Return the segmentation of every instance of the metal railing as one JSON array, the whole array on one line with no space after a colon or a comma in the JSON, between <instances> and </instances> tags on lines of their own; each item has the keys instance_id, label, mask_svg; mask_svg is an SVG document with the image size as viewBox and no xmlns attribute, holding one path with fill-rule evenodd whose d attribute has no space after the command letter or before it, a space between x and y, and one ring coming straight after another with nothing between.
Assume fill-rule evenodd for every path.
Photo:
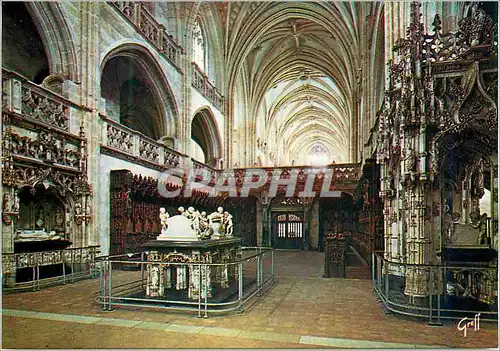
<instances>
[{"instance_id":1,"label":"metal railing","mask_svg":"<svg viewBox=\"0 0 500 351\"><path fill-rule=\"evenodd\" d=\"M97 259L100 271L100 286L99 295L96 299L104 311L109 311L118 306L127 306L196 312L198 317L208 318L209 313L243 312L245 303L255 296L260 296L272 286L275 280L274 267L274 253L271 248L255 247L243 247L241 253L241 257L231 262L217 263L159 261L147 261L145 252L130 254L101 257ZM168 281L160 280L161 288L164 292L163 296L147 296L148 282L148 265L154 265L169 272L176 271L177 275L168 272L177 278L180 271L188 279L182 284ZM223 274L228 278L226 284L220 285L218 278ZM116 268L125 266L129 268L125 271Z\"/></svg>"},{"instance_id":2,"label":"metal railing","mask_svg":"<svg viewBox=\"0 0 500 351\"><path fill-rule=\"evenodd\" d=\"M97 274L95 267L95 261L99 250L99 246L88 246L90 247L73 248L58 250L34 252L16 253L2 253L2 259L3 291L38 290L43 287L59 284L63 284L86 278L95 278ZM17 282L11 285L6 283L10 277L15 277L20 269L28 269L32 268L32 273L31 280L24 282ZM44 278L40 277L40 268L54 265L61 265L61 274L55 276Z\"/></svg>"},{"instance_id":3,"label":"metal railing","mask_svg":"<svg viewBox=\"0 0 500 351\"><path fill-rule=\"evenodd\" d=\"M442 319L457 320L481 314L481 321L497 321L498 315L498 309L496 292L497 288L498 267L483 267L471 265L454 266L436 265L415 265L391 262L383 258L380 253L372 253L372 284L375 292L387 311L402 315L428 319L429 324L441 324Z\"/></svg>"}]
</instances>

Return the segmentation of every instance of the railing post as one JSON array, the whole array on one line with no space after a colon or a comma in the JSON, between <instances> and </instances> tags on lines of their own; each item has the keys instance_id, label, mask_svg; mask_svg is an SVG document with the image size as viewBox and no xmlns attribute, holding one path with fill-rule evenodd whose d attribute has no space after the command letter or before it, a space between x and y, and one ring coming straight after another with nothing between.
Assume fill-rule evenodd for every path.
<instances>
[{"instance_id":1,"label":"railing post","mask_svg":"<svg viewBox=\"0 0 500 351\"><path fill-rule=\"evenodd\" d=\"M111 303L112 297L112 262L110 261L108 261L108 284L109 282L108 289L108 309L106 310L111 311L112 309L112 301Z\"/></svg>"},{"instance_id":2,"label":"railing post","mask_svg":"<svg viewBox=\"0 0 500 351\"><path fill-rule=\"evenodd\" d=\"M66 276L65 271L66 271L65 267L65 263L63 259L62 265L63 277L63 285L67 284L66 283Z\"/></svg>"},{"instance_id":3,"label":"railing post","mask_svg":"<svg viewBox=\"0 0 500 351\"><path fill-rule=\"evenodd\" d=\"M140 22L141 4L138 2L133 2L134 5L133 20L134 23L139 29L141 24Z\"/></svg>"},{"instance_id":4,"label":"railing post","mask_svg":"<svg viewBox=\"0 0 500 351\"><path fill-rule=\"evenodd\" d=\"M164 37L165 33L165 27L161 24L159 24L158 31L157 45L160 50L160 52L164 52L163 47L164 49L163 42L165 39Z\"/></svg>"},{"instance_id":5,"label":"railing post","mask_svg":"<svg viewBox=\"0 0 500 351\"><path fill-rule=\"evenodd\" d=\"M202 317L201 314L201 296L202 282L202 278L201 271L202 273L201 264L199 264L198 267L199 284L198 291L198 316L196 317L200 318Z\"/></svg>"},{"instance_id":6,"label":"railing post","mask_svg":"<svg viewBox=\"0 0 500 351\"><path fill-rule=\"evenodd\" d=\"M32 276L33 278L33 291L36 291L36 267L34 267L32 268L33 272Z\"/></svg>"},{"instance_id":7,"label":"railing post","mask_svg":"<svg viewBox=\"0 0 500 351\"><path fill-rule=\"evenodd\" d=\"M383 278L382 274L383 266L383 262L382 258L377 256L377 283L380 290L382 289L382 278Z\"/></svg>"},{"instance_id":8,"label":"railing post","mask_svg":"<svg viewBox=\"0 0 500 351\"><path fill-rule=\"evenodd\" d=\"M372 265L371 269L372 279L372 284L375 283L375 255L372 251Z\"/></svg>"},{"instance_id":9,"label":"railing post","mask_svg":"<svg viewBox=\"0 0 500 351\"><path fill-rule=\"evenodd\" d=\"M275 250L271 249L271 271L273 283L274 283L275 279L275 275L274 258L274 251Z\"/></svg>"},{"instance_id":10,"label":"railing post","mask_svg":"<svg viewBox=\"0 0 500 351\"><path fill-rule=\"evenodd\" d=\"M140 140L141 138L139 134L134 133L132 136L133 144L132 148L133 152L133 156L141 157L140 156Z\"/></svg>"},{"instance_id":11,"label":"railing post","mask_svg":"<svg viewBox=\"0 0 500 351\"><path fill-rule=\"evenodd\" d=\"M433 276L434 276L432 267L430 265L429 267L429 271L428 280L429 278L428 285L429 307L429 320L428 324L433 324L433 309L432 311L433 305L433 301L432 303L433 295L433 290L434 290L432 285L433 283Z\"/></svg>"},{"instance_id":12,"label":"railing post","mask_svg":"<svg viewBox=\"0 0 500 351\"><path fill-rule=\"evenodd\" d=\"M140 265L141 273L141 285L145 284L144 283L144 259L145 261L144 257L145 253L143 252L141 252L141 267Z\"/></svg>"},{"instance_id":13,"label":"railing post","mask_svg":"<svg viewBox=\"0 0 500 351\"><path fill-rule=\"evenodd\" d=\"M106 261L102 260L104 261L100 261L100 282L101 302L101 308L103 311L107 310L106 303L106 296L107 276Z\"/></svg>"},{"instance_id":14,"label":"railing post","mask_svg":"<svg viewBox=\"0 0 500 351\"><path fill-rule=\"evenodd\" d=\"M387 262L385 262L386 269L385 270L385 280L384 278L385 284L385 292L386 298L389 302L389 276L388 271L389 271L387 266ZM382 269L382 274L384 274L384 269Z\"/></svg>"},{"instance_id":15,"label":"railing post","mask_svg":"<svg viewBox=\"0 0 500 351\"><path fill-rule=\"evenodd\" d=\"M238 313L242 313L243 311L243 300L242 302L243 296L243 263L240 261L238 264L238 298L239 302Z\"/></svg>"},{"instance_id":16,"label":"railing post","mask_svg":"<svg viewBox=\"0 0 500 351\"><path fill-rule=\"evenodd\" d=\"M14 112L21 114L22 112L22 83L18 79L11 78L5 81L5 91L7 95L7 110Z\"/></svg>"},{"instance_id":17,"label":"railing post","mask_svg":"<svg viewBox=\"0 0 500 351\"><path fill-rule=\"evenodd\" d=\"M438 291L437 298L437 322L438 324L442 324L441 321L441 296L440 291ZM442 273L443 272L442 267L438 267L438 282L443 282L446 280L444 279L440 279L444 277L445 278Z\"/></svg>"},{"instance_id":18,"label":"railing post","mask_svg":"<svg viewBox=\"0 0 500 351\"><path fill-rule=\"evenodd\" d=\"M204 314L204 318L208 318L207 309L208 291L208 269L206 262L204 265L204 278L205 284L204 282L205 299Z\"/></svg>"},{"instance_id":19,"label":"railing post","mask_svg":"<svg viewBox=\"0 0 500 351\"><path fill-rule=\"evenodd\" d=\"M262 254L263 253L259 252L259 256L257 256L257 282L258 296L261 296L262 294L261 289L262 291Z\"/></svg>"}]
</instances>

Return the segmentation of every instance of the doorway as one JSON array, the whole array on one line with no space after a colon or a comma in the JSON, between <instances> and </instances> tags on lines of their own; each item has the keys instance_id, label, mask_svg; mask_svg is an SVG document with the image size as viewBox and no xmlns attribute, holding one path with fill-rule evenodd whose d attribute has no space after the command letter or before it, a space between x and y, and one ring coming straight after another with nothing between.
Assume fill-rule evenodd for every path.
<instances>
[{"instance_id":1,"label":"doorway","mask_svg":"<svg viewBox=\"0 0 500 351\"><path fill-rule=\"evenodd\" d=\"M272 235L272 247L278 249L303 249L304 245L304 222L303 213L299 212L276 212L272 214L272 223L271 227Z\"/></svg>"}]
</instances>

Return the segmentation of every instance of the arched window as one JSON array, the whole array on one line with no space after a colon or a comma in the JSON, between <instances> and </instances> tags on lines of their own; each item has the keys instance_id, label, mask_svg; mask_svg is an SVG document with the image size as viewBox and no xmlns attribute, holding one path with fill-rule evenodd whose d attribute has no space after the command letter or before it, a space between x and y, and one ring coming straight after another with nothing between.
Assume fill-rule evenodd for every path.
<instances>
[{"instance_id":1,"label":"arched window","mask_svg":"<svg viewBox=\"0 0 500 351\"><path fill-rule=\"evenodd\" d=\"M329 162L329 154L328 150L323 144L319 143L316 143L312 145L311 149L307 158L308 163L312 166L320 166L327 165Z\"/></svg>"},{"instance_id":2,"label":"arched window","mask_svg":"<svg viewBox=\"0 0 500 351\"><path fill-rule=\"evenodd\" d=\"M193 61L197 64L199 68L205 72L207 72L206 61L206 57L205 53L206 53L205 41L201 27L199 18L197 18L195 22L193 33L192 41L193 47Z\"/></svg>"}]
</instances>

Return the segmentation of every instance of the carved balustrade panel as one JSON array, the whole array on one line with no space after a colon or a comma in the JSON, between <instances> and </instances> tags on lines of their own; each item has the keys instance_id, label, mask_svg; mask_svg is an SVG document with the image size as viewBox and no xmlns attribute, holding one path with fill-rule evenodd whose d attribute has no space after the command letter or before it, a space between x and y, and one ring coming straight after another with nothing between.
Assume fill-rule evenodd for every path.
<instances>
[{"instance_id":1,"label":"carved balustrade panel","mask_svg":"<svg viewBox=\"0 0 500 351\"><path fill-rule=\"evenodd\" d=\"M101 115L101 119L104 121L103 128L105 128L106 133L101 151L112 156L126 159L126 160L159 170L167 168L177 168L181 163L182 159L186 156L170 148L165 145L147 137L136 131L109 119L108 117Z\"/></svg>"},{"instance_id":2,"label":"carved balustrade panel","mask_svg":"<svg viewBox=\"0 0 500 351\"><path fill-rule=\"evenodd\" d=\"M222 112L224 107L224 98L217 88L210 82L208 76L195 64L197 63L192 62L192 86L195 88L205 97L217 108Z\"/></svg>"},{"instance_id":3,"label":"carved balustrade panel","mask_svg":"<svg viewBox=\"0 0 500 351\"><path fill-rule=\"evenodd\" d=\"M70 124L78 126L82 124L83 111L89 111L89 109L74 103L70 100L40 85L34 83L17 73L6 69L2 69L3 80L2 81L2 108L6 112L3 116L3 122L6 124L18 123L19 120L26 120L42 129L49 127L54 128L65 132L76 133L70 129Z\"/></svg>"},{"instance_id":4,"label":"carved balustrade panel","mask_svg":"<svg viewBox=\"0 0 500 351\"><path fill-rule=\"evenodd\" d=\"M134 20L135 7L141 5L137 2L133 1L119 1L115 2L111 2L111 5L112 4L129 19L134 22Z\"/></svg>"},{"instance_id":5,"label":"carved balustrade panel","mask_svg":"<svg viewBox=\"0 0 500 351\"><path fill-rule=\"evenodd\" d=\"M130 154L134 154L134 145L133 141L134 137L133 134L124 128L121 128L120 126L108 124L107 127L107 145L114 148L118 149Z\"/></svg>"},{"instance_id":6,"label":"carved balustrade panel","mask_svg":"<svg viewBox=\"0 0 500 351\"><path fill-rule=\"evenodd\" d=\"M173 150L166 147L164 149L164 163L163 165L169 168L175 168L179 166L181 161L181 159L184 156L174 150Z\"/></svg>"},{"instance_id":7,"label":"carved balustrade panel","mask_svg":"<svg viewBox=\"0 0 500 351\"><path fill-rule=\"evenodd\" d=\"M205 173L204 179L210 179L210 182L207 184L215 184L218 175L218 171L215 169L207 165L192 159L193 167L196 170L203 170ZM197 178L199 181L202 177L200 174Z\"/></svg>"},{"instance_id":8,"label":"carved balustrade panel","mask_svg":"<svg viewBox=\"0 0 500 351\"><path fill-rule=\"evenodd\" d=\"M50 97L50 93L46 92L42 92L38 89L31 87L27 87L23 86L22 91L22 114L26 116L61 129L65 131L69 131L69 106L60 101Z\"/></svg>"},{"instance_id":9,"label":"carved balustrade panel","mask_svg":"<svg viewBox=\"0 0 500 351\"><path fill-rule=\"evenodd\" d=\"M6 90L6 86L7 82L4 78L2 81L2 109L3 111L7 110L9 102L8 103L9 97L9 96Z\"/></svg>"},{"instance_id":10,"label":"carved balustrade panel","mask_svg":"<svg viewBox=\"0 0 500 351\"><path fill-rule=\"evenodd\" d=\"M82 141L67 139L64 135L60 135L41 130L34 138L27 136L22 136L13 132L9 134L11 143L10 150L12 155L46 162L50 164L66 166L78 170L83 170L83 165L86 161L86 154L81 152Z\"/></svg>"},{"instance_id":11,"label":"carved balustrade panel","mask_svg":"<svg viewBox=\"0 0 500 351\"><path fill-rule=\"evenodd\" d=\"M59 264L92 264L97 256L99 248L98 246L87 246L89 247L73 248L62 250L56 250L35 252L23 253L2 253L2 268L3 274L15 274L17 269L29 268Z\"/></svg>"},{"instance_id":12,"label":"carved balustrade panel","mask_svg":"<svg viewBox=\"0 0 500 351\"><path fill-rule=\"evenodd\" d=\"M139 4L140 13L139 14L139 24L140 28L145 36L152 42L157 46L159 46L159 40L160 34L162 27L153 17L143 5Z\"/></svg>"},{"instance_id":13,"label":"carved balustrade panel","mask_svg":"<svg viewBox=\"0 0 500 351\"><path fill-rule=\"evenodd\" d=\"M180 70L180 65L179 63L180 55L183 51L182 47L173 40L172 36L167 33L163 25L159 23L141 2L133 2L127 1L123 2L119 2L109 2L113 7L123 14L125 18L133 24L141 34L157 48L159 52L163 54L169 62L173 64L176 69Z\"/></svg>"},{"instance_id":14,"label":"carved balustrade panel","mask_svg":"<svg viewBox=\"0 0 500 351\"><path fill-rule=\"evenodd\" d=\"M147 140L144 137L140 136L139 139L139 157L145 159L154 163L160 163L160 146L156 143L151 142Z\"/></svg>"}]
</instances>

